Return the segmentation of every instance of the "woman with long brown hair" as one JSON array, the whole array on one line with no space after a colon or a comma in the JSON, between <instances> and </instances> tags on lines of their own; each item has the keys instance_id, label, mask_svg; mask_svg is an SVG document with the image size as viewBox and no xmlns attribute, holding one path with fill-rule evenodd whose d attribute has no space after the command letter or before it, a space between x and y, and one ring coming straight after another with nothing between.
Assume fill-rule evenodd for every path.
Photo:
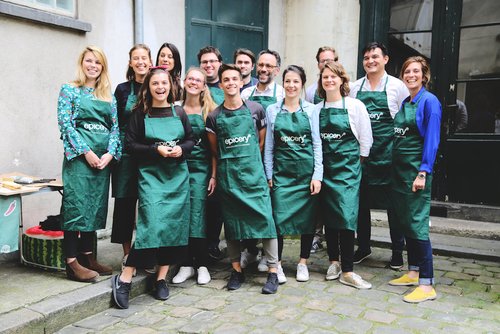
<instances>
[{"instance_id":1,"label":"woman with long brown hair","mask_svg":"<svg viewBox=\"0 0 500 334\"><path fill-rule=\"evenodd\" d=\"M171 90L172 80L166 68L153 68L146 77L139 93L139 100L132 114L126 136L126 145L130 152L138 160L138 189L139 207L135 242L131 249L122 273L114 276L112 282L114 300L119 308L127 308L132 277L135 268L149 268L158 265L155 287L155 299L166 300L169 296L169 290L165 280L170 265L182 261L186 254L189 234L189 174L185 158L194 146L191 124L182 108L174 105L174 97Z\"/></svg>"}]
</instances>

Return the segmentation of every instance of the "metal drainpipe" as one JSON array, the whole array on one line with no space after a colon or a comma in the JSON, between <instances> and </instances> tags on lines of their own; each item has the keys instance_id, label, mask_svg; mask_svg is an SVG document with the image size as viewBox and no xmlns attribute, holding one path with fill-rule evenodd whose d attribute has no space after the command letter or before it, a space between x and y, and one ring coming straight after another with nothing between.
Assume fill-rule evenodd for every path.
<instances>
[{"instance_id":1,"label":"metal drainpipe","mask_svg":"<svg viewBox=\"0 0 500 334\"><path fill-rule=\"evenodd\" d=\"M134 0L134 44L144 43L144 31L143 10L143 1L141 0Z\"/></svg>"}]
</instances>

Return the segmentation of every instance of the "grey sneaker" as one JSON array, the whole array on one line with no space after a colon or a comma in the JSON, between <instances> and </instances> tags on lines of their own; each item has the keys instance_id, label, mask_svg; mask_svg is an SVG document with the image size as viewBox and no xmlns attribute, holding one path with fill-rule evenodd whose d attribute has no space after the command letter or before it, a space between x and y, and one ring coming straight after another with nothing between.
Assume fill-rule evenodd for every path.
<instances>
[{"instance_id":1,"label":"grey sneaker","mask_svg":"<svg viewBox=\"0 0 500 334\"><path fill-rule=\"evenodd\" d=\"M279 284L283 284L287 282L287 279L285 275L282 267L281 264L278 264L277 271L277 275Z\"/></svg>"},{"instance_id":2,"label":"grey sneaker","mask_svg":"<svg viewBox=\"0 0 500 334\"><path fill-rule=\"evenodd\" d=\"M335 263L330 265L327 271L326 277L326 280L334 280L338 278L339 278L340 275L342 271L341 272L341 267L339 263Z\"/></svg>"},{"instance_id":3,"label":"grey sneaker","mask_svg":"<svg viewBox=\"0 0 500 334\"><path fill-rule=\"evenodd\" d=\"M307 265L299 263L297 266L296 280L300 282L307 282L309 279L309 273Z\"/></svg>"},{"instance_id":4,"label":"grey sneaker","mask_svg":"<svg viewBox=\"0 0 500 334\"><path fill-rule=\"evenodd\" d=\"M259 254L255 255L247 251L243 251L241 254L240 265L243 269L247 268L247 266L260 260Z\"/></svg>"},{"instance_id":5,"label":"grey sneaker","mask_svg":"<svg viewBox=\"0 0 500 334\"><path fill-rule=\"evenodd\" d=\"M358 275L353 272L351 275L342 275L339 280L342 284L354 287L358 289L371 289L372 285L372 284L364 280Z\"/></svg>"}]
</instances>

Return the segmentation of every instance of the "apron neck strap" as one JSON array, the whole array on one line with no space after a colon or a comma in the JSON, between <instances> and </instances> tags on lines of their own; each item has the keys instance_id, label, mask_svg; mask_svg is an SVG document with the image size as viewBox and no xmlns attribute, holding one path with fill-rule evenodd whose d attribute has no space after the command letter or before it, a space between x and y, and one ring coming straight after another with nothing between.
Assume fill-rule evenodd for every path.
<instances>
[{"instance_id":1,"label":"apron neck strap","mask_svg":"<svg viewBox=\"0 0 500 334\"><path fill-rule=\"evenodd\" d=\"M299 112L304 112L303 108L302 99L299 99L299 108L300 108ZM283 99L281 103L280 109L279 112L281 113L283 111L283 107L285 102L285 99Z\"/></svg>"}]
</instances>

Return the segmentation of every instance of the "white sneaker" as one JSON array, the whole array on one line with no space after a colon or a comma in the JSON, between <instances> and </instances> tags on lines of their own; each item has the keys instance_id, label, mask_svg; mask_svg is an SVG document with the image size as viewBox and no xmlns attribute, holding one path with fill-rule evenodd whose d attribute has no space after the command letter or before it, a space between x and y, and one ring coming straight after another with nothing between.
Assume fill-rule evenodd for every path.
<instances>
[{"instance_id":1,"label":"white sneaker","mask_svg":"<svg viewBox=\"0 0 500 334\"><path fill-rule=\"evenodd\" d=\"M267 265L267 260L266 256L263 255L260 260L257 268L259 272L268 272L269 269Z\"/></svg>"},{"instance_id":2,"label":"white sneaker","mask_svg":"<svg viewBox=\"0 0 500 334\"><path fill-rule=\"evenodd\" d=\"M358 275L353 272L352 274L348 276L342 275L339 280L342 284L354 287L358 289L370 289L372 286L372 284L364 280Z\"/></svg>"},{"instance_id":3,"label":"white sneaker","mask_svg":"<svg viewBox=\"0 0 500 334\"><path fill-rule=\"evenodd\" d=\"M279 284L283 284L287 282L287 279L285 275L282 267L281 264L278 264L277 271L278 282Z\"/></svg>"},{"instance_id":4,"label":"white sneaker","mask_svg":"<svg viewBox=\"0 0 500 334\"><path fill-rule=\"evenodd\" d=\"M309 273L307 265L299 263L297 266L296 280L300 282L305 282L309 280Z\"/></svg>"},{"instance_id":5,"label":"white sneaker","mask_svg":"<svg viewBox=\"0 0 500 334\"><path fill-rule=\"evenodd\" d=\"M338 278L339 278L340 275L342 271L341 272L341 267L339 263L335 263L330 265L327 271L326 278L326 280L334 280Z\"/></svg>"},{"instance_id":6,"label":"white sneaker","mask_svg":"<svg viewBox=\"0 0 500 334\"><path fill-rule=\"evenodd\" d=\"M247 251L243 251L241 254L240 264L241 268L245 269L247 266L258 261L259 259L259 254L255 255L252 254Z\"/></svg>"},{"instance_id":7,"label":"white sneaker","mask_svg":"<svg viewBox=\"0 0 500 334\"><path fill-rule=\"evenodd\" d=\"M121 270L123 273L123 271L125 267L126 262L128 258L128 253L126 256L125 254L122 260ZM135 277L137 273L137 271L134 267L133 276L134 277Z\"/></svg>"},{"instance_id":8,"label":"white sneaker","mask_svg":"<svg viewBox=\"0 0 500 334\"><path fill-rule=\"evenodd\" d=\"M201 285L203 285L208 283L211 281L211 277L207 267L202 266L198 268L197 273L197 283Z\"/></svg>"},{"instance_id":9,"label":"white sneaker","mask_svg":"<svg viewBox=\"0 0 500 334\"><path fill-rule=\"evenodd\" d=\"M185 282L188 279L194 276L195 274L194 268L193 267L189 267L181 266L178 273L177 274L172 280L172 283L177 284Z\"/></svg>"}]
</instances>

